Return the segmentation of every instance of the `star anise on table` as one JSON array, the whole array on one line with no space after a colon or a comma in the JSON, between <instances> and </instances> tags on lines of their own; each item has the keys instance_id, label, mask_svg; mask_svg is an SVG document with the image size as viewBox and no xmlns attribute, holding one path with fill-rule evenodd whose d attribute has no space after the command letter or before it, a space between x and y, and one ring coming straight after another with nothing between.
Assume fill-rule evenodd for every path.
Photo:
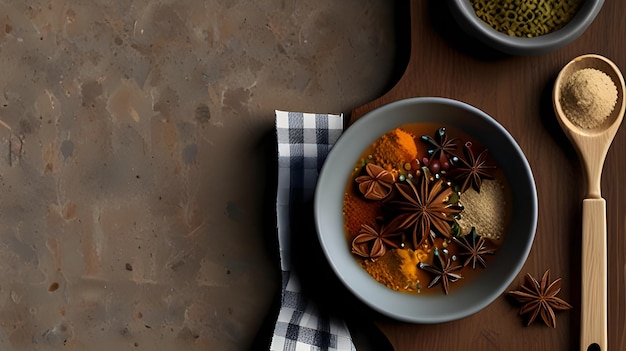
<instances>
[{"instance_id":1,"label":"star anise on table","mask_svg":"<svg viewBox=\"0 0 626 351\"><path fill-rule=\"evenodd\" d=\"M402 234L401 232L388 225L383 224L378 227L374 227L362 223L360 233L352 240L352 253L362 257L374 260L382 256L386 253L388 248L398 248L399 244L394 239Z\"/></svg>"},{"instance_id":2,"label":"star anise on table","mask_svg":"<svg viewBox=\"0 0 626 351\"><path fill-rule=\"evenodd\" d=\"M488 153L487 149L482 150L476 157L472 146L472 142L468 141L463 146L464 158L459 158L460 162L457 166L450 170L449 173L450 178L462 182L461 189L461 193L465 192L471 185L476 192L480 192L480 188L482 184L482 179L494 179L494 173L496 166L487 164Z\"/></svg>"},{"instance_id":3,"label":"star anise on table","mask_svg":"<svg viewBox=\"0 0 626 351\"><path fill-rule=\"evenodd\" d=\"M417 187L410 178L402 183L395 183L397 191L400 195L399 199L389 200L389 206L394 212L394 218L389 222L392 227L404 230L411 230L414 249L418 248L427 238L433 238L434 230L445 237L451 237L451 225L455 218L464 209L460 204L453 188L442 179L432 180L425 174L417 178L412 178L418 182Z\"/></svg>"},{"instance_id":4,"label":"star anise on table","mask_svg":"<svg viewBox=\"0 0 626 351\"><path fill-rule=\"evenodd\" d=\"M355 178L355 180L358 184L359 189L365 198L372 200L381 200L388 196L392 192L393 183L395 183L395 176L391 173L378 165L371 163L365 164L366 175L362 175Z\"/></svg>"},{"instance_id":5,"label":"star anise on table","mask_svg":"<svg viewBox=\"0 0 626 351\"><path fill-rule=\"evenodd\" d=\"M456 138L449 139L446 133L446 127L441 127L434 133L434 138L430 136L426 135L421 136L421 140L429 144L432 148L428 149L428 160L431 161L437 158L442 164L449 161L449 156L453 155L457 148L456 142L460 139Z\"/></svg>"},{"instance_id":6,"label":"star anise on table","mask_svg":"<svg viewBox=\"0 0 626 351\"><path fill-rule=\"evenodd\" d=\"M486 246L487 239L477 234L475 227L472 227L471 231L464 236L458 237L453 237L453 240L462 247L465 251L460 252L458 256L467 256L467 257L462 266L464 267L472 263L472 269L476 269L476 264L479 263L484 268L486 268L486 260L481 256L489 254L494 254L494 250Z\"/></svg>"},{"instance_id":7,"label":"star anise on table","mask_svg":"<svg viewBox=\"0 0 626 351\"><path fill-rule=\"evenodd\" d=\"M449 284L457 281L463 277L459 274L454 272L459 270L463 267L459 264L454 264L457 262L449 257L443 258L441 252L436 249L434 254L433 265L421 262L418 265L419 268L435 275L434 277L428 285L428 289L438 284L442 285L445 294L447 295L449 291Z\"/></svg>"},{"instance_id":8,"label":"star anise on table","mask_svg":"<svg viewBox=\"0 0 626 351\"><path fill-rule=\"evenodd\" d=\"M540 315L545 324L556 329L556 320L555 311L567 310L573 308L570 304L556 296L561 290L561 278L556 279L555 281L550 283L550 270L548 269L542 276L541 282L539 282L531 275L527 274L520 290L510 291L507 294L519 302L523 304L520 310L520 315L529 315L527 322L527 326L533 323L536 317Z\"/></svg>"}]
</instances>

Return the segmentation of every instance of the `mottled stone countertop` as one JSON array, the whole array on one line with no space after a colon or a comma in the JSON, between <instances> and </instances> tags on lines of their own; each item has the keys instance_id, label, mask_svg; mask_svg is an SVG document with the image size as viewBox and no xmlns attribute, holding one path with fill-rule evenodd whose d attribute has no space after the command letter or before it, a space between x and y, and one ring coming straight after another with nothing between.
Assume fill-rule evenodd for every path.
<instances>
[{"instance_id":1,"label":"mottled stone countertop","mask_svg":"<svg viewBox=\"0 0 626 351\"><path fill-rule=\"evenodd\" d=\"M389 85L394 65L394 2L386 0L318 0L96 1L33 0L1 2L0 15L0 350L249 350L271 311L280 286L277 248L271 246L272 229L273 173L270 151L275 109L311 112L345 113L381 95Z\"/></svg>"}]
</instances>

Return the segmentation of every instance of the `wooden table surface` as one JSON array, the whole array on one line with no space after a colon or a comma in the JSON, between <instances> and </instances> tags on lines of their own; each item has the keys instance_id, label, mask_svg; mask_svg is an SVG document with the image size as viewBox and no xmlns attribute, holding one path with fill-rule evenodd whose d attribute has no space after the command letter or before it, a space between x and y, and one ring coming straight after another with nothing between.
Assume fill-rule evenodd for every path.
<instances>
[{"instance_id":1,"label":"wooden table surface","mask_svg":"<svg viewBox=\"0 0 626 351\"><path fill-rule=\"evenodd\" d=\"M519 308L503 296L475 315L457 321L436 325L417 325L378 318L375 323L389 339L396 351L409 350L549 350L579 350L580 310L581 205L584 197L582 171L576 152L557 123L550 97L555 78L561 68L572 59L582 54L593 53L604 55L626 71L626 1L617 0L607 1L595 21L581 37L567 46L549 54L525 57L514 57L494 52L459 33L443 0L412 0L410 5L411 17L411 46L409 63L403 76L392 89L378 99L351 111L350 123L371 110L393 101L418 96L438 96L452 98L474 105L495 118L513 135L527 156L535 177L539 202L538 226L533 247L525 265L509 289L517 289L527 272L538 278L549 268L553 279L563 277L563 287L559 296L572 304L574 309L557 313L557 329L548 328L539 320L527 328L518 314ZM626 351L626 237L623 231L626 220L626 187L624 183L626 171L626 127L621 127L605 161L601 192L607 202L608 256L608 347L611 351Z\"/></svg>"}]
</instances>

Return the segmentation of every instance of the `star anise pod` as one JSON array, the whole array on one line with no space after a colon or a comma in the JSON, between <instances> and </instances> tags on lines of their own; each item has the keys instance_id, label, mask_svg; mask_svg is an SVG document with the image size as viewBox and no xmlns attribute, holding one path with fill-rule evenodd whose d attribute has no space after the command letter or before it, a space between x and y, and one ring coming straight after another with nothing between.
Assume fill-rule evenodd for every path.
<instances>
[{"instance_id":1,"label":"star anise pod","mask_svg":"<svg viewBox=\"0 0 626 351\"><path fill-rule=\"evenodd\" d=\"M430 288L438 284L442 285L445 294L447 295L449 291L449 284L457 281L463 277L459 274L453 272L462 269L462 265L455 265L456 262L449 257L443 258L441 252L435 249L433 265L421 262L418 265L419 268L435 275L427 287Z\"/></svg>"},{"instance_id":2,"label":"star anise pod","mask_svg":"<svg viewBox=\"0 0 626 351\"><path fill-rule=\"evenodd\" d=\"M472 264L472 269L476 269L476 264L479 263L484 268L486 268L486 260L481 256L489 254L494 254L494 250L486 247L486 240L483 236L479 236L476 231L475 227L472 227L470 233L460 237L453 237L453 240L462 247L465 251L460 252L458 256L468 256L464 262L462 267Z\"/></svg>"},{"instance_id":3,"label":"star anise pod","mask_svg":"<svg viewBox=\"0 0 626 351\"><path fill-rule=\"evenodd\" d=\"M520 290L514 291L509 291L508 294L523 304L520 310L520 315L530 314L527 323L527 327L540 315L545 324L556 329L556 320L555 311L567 310L573 308L570 304L556 296L561 290L561 278L556 279L554 282L550 283L550 270L548 269L542 276L541 283L529 274L525 275L525 280Z\"/></svg>"},{"instance_id":4,"label":"star anise pod","mask_svg":"<svg viewBox=\"0 0 626 351\"><path fill-rule=\"evenodd\" d=\"M488 150L486 149L482 150L478 156L476 157L472 148L472 142L468 141L463 146L464 158L460 158L460 163L448 172L450 178L462 182L461 189L461 193L465 192L471 185L476 192L480 192L480 189L483 179L494 179L493 173L496 167L487 163Z\"/></svg>"},{"instance_id":5,"label":"star anise pod","mask_svg":"<svg viewBox=\"0 0 626 351\"><path fill-rule=\"evenodd\" d=\"M389 207L396 211L395 216L390 222L391 227L412 231L413 248L418 248L427 238L431 238L433 230L446 237L451 237L451 225L455 218L463 209L458 200L452 201L456 196L453 188L442 179L432 180L425 175L415 178L420 183L416 186L410 178L404 183L395 183L397 191L400 195L400 199L395 199L389 202Z\"/></svg>"},{"instance_id":6,"label":"star anise pod","mask_svg":"<svg viewBox=\"0 0 626 351\"><path fill-rule=\"evenodd\" d=\"M393 183L395 183L395 176L383 168L373 163L369 163L364 166L367 174L356 177L355 180L358 184L359 189L365 198L372 200L382 200L390 194L392 190Z\"/></svg>"},{"instance_id":7,"label":"star anise pod","mask_svg":"<svg viewBox=\"0 0 626 351\"><path fill-rule=\"evenodd\" d=\"M393 239L402 235L401 231L395 230L389 226L384 224L379 227L374 227L362 223L360 233L352 240L352 252L356 255L374 260L382 256L386 253L388 248L398 248L399 244Z\"/></svg>"},{"instance_id":8,"label":"star anise pod","mask_svg":"<svg viewBox=\"0 0 626 351\"><path fill-rule=\"evenodd\" d=\"M455 138L449 139L446 133L446 128L441 126L435 133L434 138L427 135L421 136L421 140L429 144L432 148L428 149L428 161L432 161L434 159L438 159L442 165L443 164L449 161L449 156L455 157L454 153L458 147L456 143L459 139Z\"/></svg>"}]
</instances>

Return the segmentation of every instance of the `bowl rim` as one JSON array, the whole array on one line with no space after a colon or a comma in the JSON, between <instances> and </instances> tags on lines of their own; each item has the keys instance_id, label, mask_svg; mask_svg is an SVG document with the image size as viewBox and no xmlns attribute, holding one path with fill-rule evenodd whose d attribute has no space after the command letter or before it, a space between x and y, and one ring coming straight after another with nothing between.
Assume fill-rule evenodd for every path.
<instances>
[{"instance_id":1,"label":"bowl rim","mask_svg":"<svg viewBox=\"0 0 626 351\"><path fill-rule=\"evenodd\" d=\"M546 53L560 48L572 42L582 35L595 19L603 6L605 0L590 0L584 1L581 7L571 21L558 30L547 34L531 38L524 38L511 36L496 30L480 19L476 14L469 0L455 0L448 2L453 10L453 15L462 27L474 34L473 35L484 43L496 49L506 53L517 55L533 55Z\"/></svg>"},{"instance_id":2,"label":"bowl rim","mask_svg":"<svg viewBox=\"0 0 626 351\"><path fill-rule=\"evenodd\" d=\"M314 219L317 236L327 261L335 274L346 288L363 303L379 313L401 321L424 324L442 323L467 317L485 308L501 295L517 276L525 263L533 243L537 226L538 210L537 192L531 168L524 154L518 144L503 126L486 113L473 106L458 100L440 97L416 97L395 101L372 110L354 122L339 138L329 153L320 171L314 195ZM483 295L476 304L441 315L416 315L401 307L414 303L416 298L423 298L433 303L447 304L451 295L435 294L428 294L423 297L395 291L375 281L352 257L343 233L343 218L341 218L341 228L333 227L342 230L340 246L336 248L338 240L329 241L327 235L321 231L331 218L322 216L324 212L329 212L328 200L330 195L336 201L342 202L343 189L351 171L351 166L347 167L343 175L336 175L336 170L329 170L337 165L353 165L356 160L342 160L338 146L350 145L363 150L375 140L361 140L356 147L351 139L357 136L360 129L365 128L372 120L389 114L395 109L416 104L442 104L466 110L500 132L501 136L507 140L521 163L521 170L527 186L528 206L524 232L529 237L519 245L514 247L519 256L510 265L492 265L490 276L495 275L504 277L499 283L488 283L497 285L492 291ZM475 291L461 289L460 297L468 294L483 293L479 286L486 281L480 279L484 274L476 277L472 287ZM342 192L323 190L333 179L342 179ZM391 308L383 308L373 298L382 296L396 301ZM356 289L363 283L367 284L367 289ZM333 217L341 216L341 203L339 209ZM340 265L348 258L354 263ZM397 119L388 118L390 126ZM401 124L392 125L389 130Z\"/></svg>"}]
</instances>

